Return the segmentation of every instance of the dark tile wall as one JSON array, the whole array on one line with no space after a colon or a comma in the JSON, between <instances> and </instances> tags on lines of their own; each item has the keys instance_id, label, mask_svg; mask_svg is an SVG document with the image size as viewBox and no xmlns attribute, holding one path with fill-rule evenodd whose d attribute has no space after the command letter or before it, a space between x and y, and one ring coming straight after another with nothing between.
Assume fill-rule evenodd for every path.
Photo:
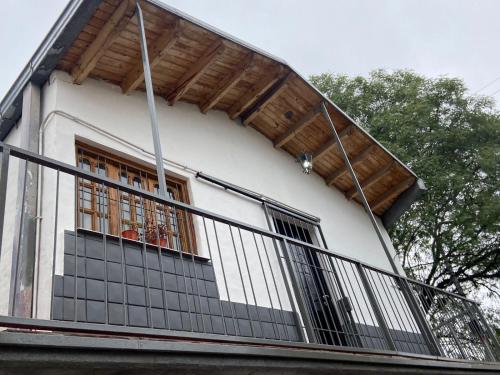
<instances>
[{"instance_id":1,"label":"dark tile wall","mask_svg":"<svg viewBox=\"0 0 500 375\"><path fill-rule=\"evenodd\" d=\"M107 236L105 244L102 236L86 232L79 232L76 245L78 250L75 263L75 234L69 231L65 233L64 256L64 276L55 276L53 319L74 321L76 305L76 320L81 322L102 323L211 333L296 341L299 339L293 313L289 311L279 310L221 300L212 265L209 260L184 255L182 260L176 253L163 251L159 257L158 248L131 241L123 240L121 246L118 239ZM75 287L75 270L78 276Z\"/></svg>"},{"instance_id":2,"label":"dark tile wall","mask_svg":"<svg viewBox=\"0 0 500 375\"><path fill-rule=\"evenodd\" d=\"M390 334L398 351L419 354L431 354L422 335L418 333L416 333L390 329ZM363 347L384 350L388 349L379 328L369 325L356 324L356 328Z\"/></svg>"}]
</instances>

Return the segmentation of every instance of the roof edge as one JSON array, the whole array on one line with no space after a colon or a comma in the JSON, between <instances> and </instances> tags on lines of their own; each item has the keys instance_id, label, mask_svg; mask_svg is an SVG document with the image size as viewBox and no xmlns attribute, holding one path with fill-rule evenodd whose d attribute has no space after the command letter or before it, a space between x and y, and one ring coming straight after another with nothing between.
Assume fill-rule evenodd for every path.
<instances>
[{"instance_id":1,"label":"roof edge","mask_svg":"<svg viewBox=\"0 0 500 375\"><path fill-rule=\"evenodd\" d=\"M25 85L30 81L41 85L47 80L50 74L55 68L59 59L63 55L91 17L102 0L71 0L65 8L36 51L12 85L0 103L0 141L4 140L21 115L22 97L22 91ZM218 29L169 5L163 3L157 0L145 0L153 5L172 13L185 20L216 34L225 39L249 49L261 55L284 65L294 73L319 95L326 102L345 117L361 132L395 160L417 179L414 186L421 181L411 168L399 159L340 108L286 61ZM412 190L413 186L400 196L396 202L390 207L389 211L399 212L394 219L387 219L390 225L405 212L417 197L413 200L404 204L397 204L406 193ZM385 213L384 217L391 217Z\"/></svg>"},{"instance_id":2,"label":"roof edge","mask_svg":"<svg viewBox=\"0 0 500 375\"><path fill-rule=\"evenodd\" d=\"M21 115L22 99L22 92L26 84L31 81L39 85L45 83L49 76L56 66L60 58L66 51L94 13L101 0L71 0L66 6L35 52L11 86L0 103L0 140L4 140Z\"/></svg>"}]
</instances>

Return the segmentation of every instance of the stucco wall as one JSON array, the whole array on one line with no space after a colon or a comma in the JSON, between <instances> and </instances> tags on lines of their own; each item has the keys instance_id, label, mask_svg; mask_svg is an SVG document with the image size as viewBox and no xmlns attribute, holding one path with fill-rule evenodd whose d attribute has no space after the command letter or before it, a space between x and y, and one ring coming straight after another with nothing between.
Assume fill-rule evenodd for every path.
<instances>
[{"instance_id":1,"label":"stucco wall","mask_svg":"<svg viewBox=\"0 0 500 375\"><path fill-rule=\"evenodd\" d=\"M164 157L195 169L258 192L321 218L321 225L330 249L380 267L390 270L390 265L368 219L361 206L349 201L337 190L327 187L323 179L316 175L305 176L292 157L283 151L274 149L271 142L255 130L231 120L222 112L212 111L204 116L194 105L179 103L171 107L163 99L157 98L157 109ZM112 149L131 159L153 164L155 160L140 150L153 151L148 109L145 94L139 91L124 96L117 86L89 79L81 85L73 85L69 76L61 72L55 72L43 93L48 99L43 107L44 155L75 165L75 140L80 139ZM52 234L54 226L55 173L49 170L45 174L43 187L44 191L41 248L41 268L49 273L40 275L41 283L50 281L50 270L52 262L52 249L56 246L56 274L62 274L63 230L74 230L74 178L61 175L59 194L58 233L56 245ZM267 229L265 217L260 204L230 193L194 178L193 174L181 168L165 165L169 172L188 179L192 205ZM54 110L62 111L134 144L139 148L130 147L114 139L58 114ZM230 285L229 289L234 288L235 299L242 303L241 286ZM201 255L208 255L203 240L199 239ZM49 306L41 301L39 311L48 311ZM229 270L230 278L238 278L234 267Z\"/></svg>"}]
</instances>

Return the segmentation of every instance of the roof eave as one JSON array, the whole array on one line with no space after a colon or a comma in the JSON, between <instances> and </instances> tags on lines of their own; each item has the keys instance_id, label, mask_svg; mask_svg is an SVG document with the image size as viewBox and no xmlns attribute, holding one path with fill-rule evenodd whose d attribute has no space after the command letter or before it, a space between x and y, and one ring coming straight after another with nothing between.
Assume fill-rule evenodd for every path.
<instances>
[{"instance_id":1,"label":"roof eave","mask_svg":"<svg viewBox=\"0 0 500 375\"><path fill-rule=\"evenodd\" d=\"M64 9L60 16L57 20L31 58L7 92L0 104L0 140L3 141L21 116L22 98L22 92L27 83L30 81L40 85L44 84L60 59L94 13L101 0L71 0Z\"/></svg>"}]
</instances>

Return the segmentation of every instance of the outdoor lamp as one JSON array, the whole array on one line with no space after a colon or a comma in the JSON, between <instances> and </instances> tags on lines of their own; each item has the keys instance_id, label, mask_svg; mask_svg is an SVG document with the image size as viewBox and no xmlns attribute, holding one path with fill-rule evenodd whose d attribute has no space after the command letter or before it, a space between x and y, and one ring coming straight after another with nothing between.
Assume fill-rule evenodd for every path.
<instances>
[{"instance_id":1,"label":"outdoor lamp","mask_svg":"<svg viewBox=\"0 0 500 375\"><path fill-rule=\"evenodd\" d=\"M304 173L306 174L310 174L312 170L313 164L312 155L309 153L301 153L297 159L298 161L301 165Z\"/></svg>"}]
</instances>

